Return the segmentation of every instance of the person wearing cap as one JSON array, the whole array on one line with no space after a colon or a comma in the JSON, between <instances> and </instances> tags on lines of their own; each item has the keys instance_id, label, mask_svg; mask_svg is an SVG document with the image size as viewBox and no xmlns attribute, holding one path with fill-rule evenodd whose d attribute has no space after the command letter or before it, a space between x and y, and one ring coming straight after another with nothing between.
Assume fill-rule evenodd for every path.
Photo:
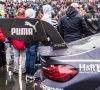
<instances>
[{"instance_id":1,"label":"person wearing cap","mask_svg":"<svg viewBox=\"0 0 100 90\"><path fill-rule=\"evenodd\" d=\"M37 54L38 42L32 42L30 43L25 43L26 53L26 80L29 80L27 79L32 80L34 79L33 75L35 71L35 65L37 57ZM36 11L30 8L25 11L25 16L28 18L35 18L36 14Z\"/></svg>"},{"instance_id":2,"label":"person wearing cap","mask_svg":"<svg viewBox=\"0 0 100 90\"><path fill-rule=\"evenodd\" d=\"M80 14L75 7L74 7L70 5L74 2L71 0L66 0L67 9L66 14L65 16L61 17L58 25L60 34L61 34L65 41L69 43L73 41L75 41L82 38L82 34L88 35L87 34L88 32L88 28L83 18Z\"/></svg>"},{"instance_id":3,"label":"person wearing cap","mask_svg":"<svg viewBox=\"0 0 100 90\"><path fill-rule=\"evenodd\" d=\"M77 3L72 3L71 6L75 8L80 14L80 15L84 16L86 13L81 6L82 5L80 5Z\"/></svg>"}]
</instances>

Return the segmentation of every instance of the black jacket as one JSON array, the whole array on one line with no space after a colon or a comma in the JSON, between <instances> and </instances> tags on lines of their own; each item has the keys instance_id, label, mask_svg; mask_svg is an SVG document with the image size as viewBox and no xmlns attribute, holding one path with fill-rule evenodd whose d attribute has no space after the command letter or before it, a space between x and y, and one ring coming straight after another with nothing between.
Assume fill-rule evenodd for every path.
<instances>
[{"instance_id":1,"label":"black jacket","mask_svg":"<svg viewBox=\"0 0 100 90\"><path fill-rule=\"evenodd\" d=\"M100 15L98 21L98 26L97 33L100 33Z\"/></svg>"},{"instance_id":2,"label":"black jacket","mask_svg":"<svg viewBox=\"0 0 100 90\"><path fill-rule=\"evenodd\" d=\"M58 25L60 33L66 42L68 42L68 43L82 38L82 35L83 33L86 34L88 33L88 28L83 18L74 7L70 6L67 11L65 16L61 17L59 23L59 27Z\"/></svg>"}]
</instances>

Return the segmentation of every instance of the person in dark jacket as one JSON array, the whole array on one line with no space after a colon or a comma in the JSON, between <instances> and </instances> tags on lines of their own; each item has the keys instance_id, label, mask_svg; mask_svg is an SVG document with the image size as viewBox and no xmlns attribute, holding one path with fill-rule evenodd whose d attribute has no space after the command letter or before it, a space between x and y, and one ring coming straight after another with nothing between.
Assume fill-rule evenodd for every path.
<instances>
[{"instance_id":1,"label":"person in dark jacket","mask_svg":"<svg viewBox=\"0 0 100 90\"><path fill-rule=\"evenodd\" d=\"M36 77L34 77L35 69L35 65L37 58L37 54L38 42L32 42L28 43L25 43L26 53L26 80L32 80ZM35 18L36 16L36 11L31 8L28 8L25 12L25 16L28 18Z\"/></svg>"},{"instance_id":2,"label":"person in dark jacket","mask_svg":"<svg viewBox=\"0 0 100 90\"><path fill-rule=\"evenodd\" d=\"M70 43L71 42L82 38L82 34L87 35L88 31L88 28L83 18L79 13L77 10L77 9L70 5L72 4L71 0L68 0L67 3L68 7L66 13L66 15L60 18L59 27L58 25L60 33L66 42Z\"/></svg>"},{"instance_id":3,"label":"person in dark jacket","mask_svg":"<svg viewBox=\"0 0 100 90\"><path fill-rule=\"evenodd\" d=\"M98 22L98 26L97 33L100 33L100 16L99 14Z\"/></svg>"}]
</instances>

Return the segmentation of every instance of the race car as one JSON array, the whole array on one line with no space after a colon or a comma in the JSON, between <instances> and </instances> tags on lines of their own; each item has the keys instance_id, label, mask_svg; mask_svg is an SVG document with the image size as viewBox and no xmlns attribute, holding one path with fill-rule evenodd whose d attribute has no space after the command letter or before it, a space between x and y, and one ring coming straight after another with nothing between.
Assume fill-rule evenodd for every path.
<instances>
[{"instance_id":1,"label":"race car","mask_svg":"<svg viewBox=\"0 0 100 90\"><path fill-rule=\"evenodd\" d=\"M100 55L100 34L97 34L74 42L69 44L67 49L53 50L51 47L47 46L42 46L39 48L40 56L41 68L36 72L34 76L35 76L36 80L34 82L34 86L33 84L34 90L100 90Z\"/></svg>"}]
</instances>

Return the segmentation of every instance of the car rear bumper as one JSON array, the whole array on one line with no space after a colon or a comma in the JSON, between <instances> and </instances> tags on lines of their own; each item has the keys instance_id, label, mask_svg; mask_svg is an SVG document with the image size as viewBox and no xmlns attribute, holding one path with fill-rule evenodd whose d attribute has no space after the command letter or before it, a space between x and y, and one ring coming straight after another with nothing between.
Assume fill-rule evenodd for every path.
<instances>
[{"instance_id":1,"label":"car rear bumper","mask_svg":"<svg viewBox=\"0 0 100 90\"><path fill-rule=\"evenodd\" d=\"M39 79L34 82L33 87L34 85L34 90L94 90L98 87L100 87L100 73L90 74L91 73L87 74L89 73L86 74L80 73L77 75L72 79L68 81L64 82L57 82L47 79L41 80ZM39 75L39 71L37 74ZM40 73L41 75L41 72Z\"/></svg>"}]
</instances>

